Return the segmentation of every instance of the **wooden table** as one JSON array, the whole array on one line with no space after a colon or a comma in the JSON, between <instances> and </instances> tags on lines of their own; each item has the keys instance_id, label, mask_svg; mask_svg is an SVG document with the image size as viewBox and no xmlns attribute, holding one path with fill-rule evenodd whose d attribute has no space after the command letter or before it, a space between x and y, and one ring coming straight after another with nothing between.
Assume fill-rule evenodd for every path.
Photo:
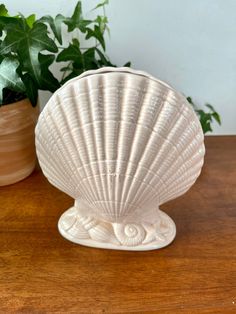
<instances>
[{"instance_id":1,"label":"wooden table","mask_svg":"<svg viewBox=\"0 0 236 314\"><path fill-rule=\"evenodd\" d=\"M71 243L60 236L57 230L57 222L61 214L73 203L72 199L50 185L38 169L29 178L17 184L0 188L0 313L91 313L129 312L150 313L236 313L236 137L227 137L206 137L207 154L203 171L194 187L187 194L161 207L175 220L177 227L177 237L171 245L161 250L142 252L115 251L89 248Z\"/></svg>"}]
</instances>

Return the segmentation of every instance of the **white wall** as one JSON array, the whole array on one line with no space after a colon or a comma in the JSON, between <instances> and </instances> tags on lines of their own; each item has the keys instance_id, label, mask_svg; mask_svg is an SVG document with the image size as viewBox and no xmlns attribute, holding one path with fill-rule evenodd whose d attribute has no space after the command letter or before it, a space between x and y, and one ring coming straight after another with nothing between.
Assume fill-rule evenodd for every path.
<instances>
[{"instance_id":1,"label":"white wall","mask_svg":"<svg viewBox=\"0 0 236 314\"><path fill-rule=\"evenodd\" d=\"M214 126L215 134L236 134L236 0L230 0L115 0L111 0L106 12L110 21L111 37L107 42L107 52L114 64L121 65L130 60L134 68L145 70L167 82L187 95L191 95L196 102L201 105L208 102L214 105L221 115L223 123L222 127ZM59 12L65 15L70 15L77 1L73 0L49 0L45 1L9 0L4 2L12 14L19 11L26 15L35 12L38 17L45 14L50 14L54 15ZM85 13L93 8L98 2L94 0L83 0L83 4ZM47 96L43 95L41 102L44 102Z\"/></svg>"}]
</instances>

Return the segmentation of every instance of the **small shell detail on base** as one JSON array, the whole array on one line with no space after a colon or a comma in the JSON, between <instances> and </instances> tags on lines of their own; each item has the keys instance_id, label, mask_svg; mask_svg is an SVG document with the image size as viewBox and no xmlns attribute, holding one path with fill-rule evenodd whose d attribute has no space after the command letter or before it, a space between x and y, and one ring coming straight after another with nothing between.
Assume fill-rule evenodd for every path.
<instances>
[{"instance_id":1,"label":"small shell detail on base","mask_svg":"<svg viewBox=\"0 0 236 314\"><path fill-rule=\"evenodd\" d=\"M175 236L174 222L159 210L159 206L187 192L200 174L204 159L204 137L200 123L193 109L184 96L169 85L146 73L128 68L116 68L106 67L98 70L88 71L64 84L49 100L39 117L35 132L36 149L40 165L44 174L52 184L73 198L75 202L73 209L62 216L59 222L59 229L62 235L72 241L90 246L129 250L145 250L163 247L169 244ZM160 219L167 228L155 225Z\"/></svg>"},{"instance_id":2,"label":"small shell detail on base","mask_svg":"<svg viewBox=\"0 0 236 314\"><path fill-rule=\"evenodd\" d=\"M113 224L114 230L115 235L122 245L127 246L135 246L143 243L144 238L145 240L146 232L143 226L135 224Z\"/></svg>"},{"instance_id":3,"label":"small shell detail on base","mask_svg":"<svg viewBox=\"0 0 236 314\"><path fill-rule=\"evenodd\" d=\"M92 240L94 240L100 242L105 242L109 241L109 242L114 244L119 245L119 241L116 238L113 231L112 225L107 223L100 223L93 228L89 230L89 234Z\"/></svg>"},{"instance_id":4,"label":"small shell detail on base","mask_svg":"<svg viewBox=\"0 0 236 314\"><path fill-rule=\"evenodd\" d=\"M71 227L76 223L76 216L72 215L68 215L67 218L66 216L62 223L62 228L63 226L64 230L68 230L72 228Z\"/></svg>"},{"instance_id":5,"label":"small shell detail on base","mask_svg":"<svg viewBox=\"0 0 236 314\"><path fill-rule=\"evenodd\" d=\"M88 232L81 223L78 220L71 226L72 227L67 230L68 234L75 238L80 239L89 239L90 237L89 233Z\"/></svg>"}]
</instances>

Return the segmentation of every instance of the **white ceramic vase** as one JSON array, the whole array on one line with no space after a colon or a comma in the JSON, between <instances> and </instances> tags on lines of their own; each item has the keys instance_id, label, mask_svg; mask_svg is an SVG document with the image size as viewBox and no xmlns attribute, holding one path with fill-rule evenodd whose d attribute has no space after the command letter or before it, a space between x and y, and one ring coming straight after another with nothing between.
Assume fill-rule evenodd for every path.
<instances>
[{"instance_id":1,"label":"white ceramic vase","mask_svg":"<svg viewBox=\"0 0 236 314\"><path fill-rule=\"evenodd\" d=\"M185 193L194 183L201 171L205 151L201 126L196 115L184 96L165 83L143 72L125 68L104 68L94 71L89 71L69 81L53 95L40 115L36 129L36 148L39 161L44 174L52 184L75 199L74 206L66 211L61 217L58 224L60 233L68 240L84 245L94 247L125 250L151 250L166 246L174 239L176 232L175 224L170 217L159 209L160 205Z\"/></svg>"}]
</instances>

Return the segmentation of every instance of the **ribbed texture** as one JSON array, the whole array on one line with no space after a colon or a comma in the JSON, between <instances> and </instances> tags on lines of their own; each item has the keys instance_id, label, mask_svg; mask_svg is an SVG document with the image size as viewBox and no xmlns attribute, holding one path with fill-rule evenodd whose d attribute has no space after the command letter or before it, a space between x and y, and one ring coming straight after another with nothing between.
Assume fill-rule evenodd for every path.
<instances>
[{"instance_id":1,"label":"ribbed texture","mask_svg":"<svg viewBox=\"0 0 236 314\"><path fill-rule=\"evenodd\" d=\"M165 84L153 78L142 72L137 72L123 68L117 69L107 68L96 71L90 71L86 74L70 81L54 94L44 109L40 116L36 130L36 146L40 164L45 175L51 183L74 198L80 197L86 201L101 218L114 222L121 221L131 215L138 214L146 208L155 207L186 192L195 181L199 174L203 163L204 152L203 135L200 124L194 112L184 97Z\"/></svg>"}]
</instances>

